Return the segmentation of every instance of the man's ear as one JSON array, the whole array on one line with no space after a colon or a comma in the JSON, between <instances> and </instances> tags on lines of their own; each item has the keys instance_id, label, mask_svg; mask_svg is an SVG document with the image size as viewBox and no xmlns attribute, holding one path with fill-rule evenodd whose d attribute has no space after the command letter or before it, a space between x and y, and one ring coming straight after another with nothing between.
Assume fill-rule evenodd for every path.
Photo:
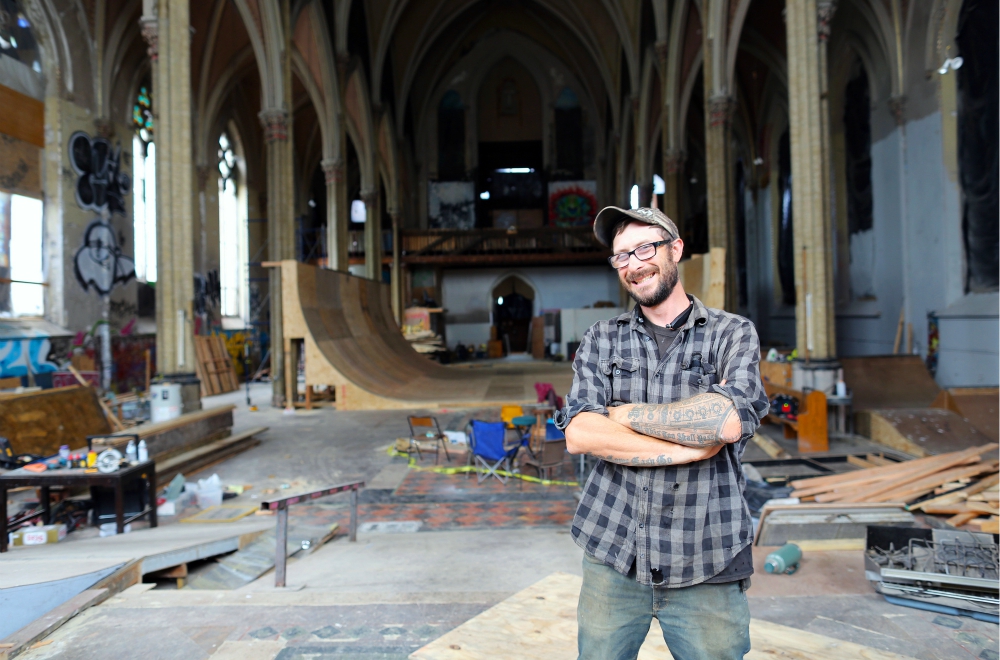
<instances>
[{"instance_id":1,"label":"man's ear","mask_svg":"<svg viewBox=\"0 0 1000 660\"><path fill-rule=\"evenodd\" d=\"M677 238L671 243L670 247L673 252L675 256L674 261L679 263L683 255L683 251L684 245L683 239Z\"/></svg>"}]
</instances>

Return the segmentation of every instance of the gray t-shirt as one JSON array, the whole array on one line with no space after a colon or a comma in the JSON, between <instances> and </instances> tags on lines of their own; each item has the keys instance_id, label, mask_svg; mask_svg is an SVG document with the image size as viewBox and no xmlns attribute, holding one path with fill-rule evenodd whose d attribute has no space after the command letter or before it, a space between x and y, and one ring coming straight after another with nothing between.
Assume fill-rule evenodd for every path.
<instances>
[{"instance_id":1,"label":"gray t-shirt","mask_svg":"<svg viewBox=\"0 0 1000 660\"><path fill-rule=\"evenodd\" d=\"M651 333L657 344L657 355L660 360L664 357L672 344L679 330L687 320L694 305L690 305L667 326L660 326L653 323L646 317L644 325Z\"/></svg>"}]
</instances>

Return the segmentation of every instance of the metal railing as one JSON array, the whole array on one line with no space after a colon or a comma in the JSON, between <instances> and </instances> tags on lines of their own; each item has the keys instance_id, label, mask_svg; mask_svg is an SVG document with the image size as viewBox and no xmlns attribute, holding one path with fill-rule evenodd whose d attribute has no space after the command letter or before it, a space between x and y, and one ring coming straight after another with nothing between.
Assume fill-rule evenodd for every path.
<instances>
[{"instance_id":1,"label":"metal railing","mask_svg":"<svg viewBox=\"0 0 1000 660\"><path fill-rule=\"evenodd\" d=\"M323 497L343 492L351 492L349 536L349 542L357 542L357 513L358 491L366 486L364 481L355 481L327 487L305 493L301 493L262 501L260 510L277 511L275 570L275 587L286 587L286 577L288 524L288 507L293 504L314 500Z\"/></svg>"}]
</instances>

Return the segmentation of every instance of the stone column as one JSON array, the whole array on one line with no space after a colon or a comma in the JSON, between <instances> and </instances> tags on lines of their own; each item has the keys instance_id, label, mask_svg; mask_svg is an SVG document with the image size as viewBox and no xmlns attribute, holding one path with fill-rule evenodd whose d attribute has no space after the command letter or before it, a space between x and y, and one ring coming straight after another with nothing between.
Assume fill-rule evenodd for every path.
<instances>
[{"instance_id":1,"label":"stone column","mask_svg":"<svg viewBox=\"0 0 1000 660\"><path fill-rule=\"evenodd\" d=\"M265 109L260 114L266 145L267 183L268 261L277 261L295 258L294 233L294 200L291 143L289 139L290 130L288 114L282 109ZM270 337L272 389L272 405L282 407L286 404L285 381L285 339L283 333L281 282L280 268L269 268ZM289 374L288 378L294 378L294 374Z\"/></svg>"},{"instance_id":2,"label":"stone column","mask_svg":"<svg viewBox=\"0 0 1000 660\"><path fill-rule=\"evenodd\" d=\"M364 233L365 239L365 277L378 281L382 281L382 261L381 226L381 217L379 205L378 193L373 190L361 191L361 198L365 204L366 210L366 217Z\"/></svg>"},{"instance_id":3,"label":"stone column","mask_svg":"<svg viewBox=\"0 0 1000 660\"><path fill-rule=\"evenodd\" d=\"M193 340L193 182L189 0L161 0L144 3L144 15L141 21L143 35L147 41L153 65L153 91L156 155L157 276L156 295L157 337L157 368L160 373L194 372L196 367Z\"/></svg>"},{"instance_id":4,"label":"stone column","mask_svg":"<svg viewBox=\"0 0 1000 660\"><path fill-rule=\"evenodd\" d=\"M682 237L685 232L681 215L680 201L681 181L683 174L683 153L677 150L664 150L663 155L663 175L665 187L663 207L663 212L675 222Z\"/></svg>"},{"instance_id":5,"label":"stone column","mask_svg":"<svg viewBox=\"0 0 1000 660\"><path fill-rule=\"evenodd\" d=\"M736 311L737 303L733 166L730 156L731 120L736 104L732 97L725 95L709 96L709 88L706 84L706 175L709 246L725 248L726 252L726 284L725 307L727 311Z\"/></svg>"},{"instance_id":6,"label":"stone column","mask_svg":"<svg viewBox=\"0 0 1000 660\"><path fill-rule=\"evenodd\" d=\"M346 272L348 268L347 193L344 163L340 157L335 159L324 159L321 164L325 173L327 202L327 268Z\"/></svg>"},{"instance_id":7,"label":"stone column","mask_svg":"<svg viewBox=\"0 0 1000 660\"><path fill-rule=\"evenodd\" d=\"M401 259L401 252L400 219L398 211L392 210L390 213L392 224L392 253L391 276L391 292L393 313L396 320L397 324L402 325L402 311L403 307L402 300Z\"/></svg>"},{"instance_id":8,"label":"stone column","mask_svg":"<svg viewBox=\"0 0 1000 660\"><path fill-rule=\"evenodd\" d=\"M835 3L827 0L787 0L786 5L791 163L795 258L796 304L796 336L799 355L813 371L826 365L828 372L836 354L832 249L830 182L829 115L826 99L828 73L826 63L827 37ZM803 385L823 387L826 382L809 383L806 376Z\"/></svg>"}]
</instances>

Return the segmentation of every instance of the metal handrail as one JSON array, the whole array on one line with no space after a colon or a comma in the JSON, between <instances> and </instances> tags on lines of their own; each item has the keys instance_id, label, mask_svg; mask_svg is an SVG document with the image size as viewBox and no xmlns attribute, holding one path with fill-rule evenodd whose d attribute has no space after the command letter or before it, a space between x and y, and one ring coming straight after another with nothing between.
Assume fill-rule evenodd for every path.
<instances>
[{"instance_id":1,"label":"metal handrail","mask_svg":"<svg viewBox=\"0 0 1000 660\"><path fill-rule=\"evenodd\" d=\"M366 486L364 481L356 481L325 487L317 490L261 501L261 510L277 511L275 574L275 587L286 587L288 509L289 505L313 500L330 495L351 491L351 508L349 532L349 542L357 542L357 513L358 491Z\"/></svg>"}]
</instances>

